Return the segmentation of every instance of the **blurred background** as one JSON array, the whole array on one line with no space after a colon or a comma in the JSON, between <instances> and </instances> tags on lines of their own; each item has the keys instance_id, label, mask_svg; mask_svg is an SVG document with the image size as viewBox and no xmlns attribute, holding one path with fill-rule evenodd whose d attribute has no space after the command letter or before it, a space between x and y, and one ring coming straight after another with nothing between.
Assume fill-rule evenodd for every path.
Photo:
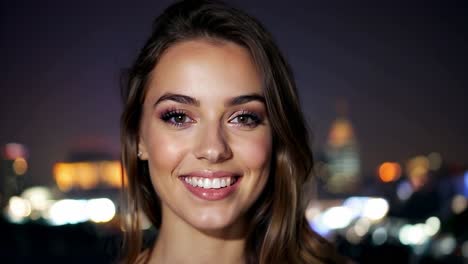
<instances>
[{"instance_id":1,"label":"blurred background","mask_svg":"<svg viewBox=\"0 0 468 264\"><path fill-rule=\"evenodd\" d=\"M305 113L313 134L313 146L316 158L316 183L308 187L313 197L306 214L312 228L336 244L340 252L358 263L468 263L468 127L467 123L468 49L468 5L466 1L426 1L379 4L372 2L334 3L319 1L288 1L280 2L239 0L229 2L258 18L272 33L294 71ZM0 5L0 200L2 211L0 222L0 263L57 262L80 263L110 263L116 258L121 241L120 216L119 116L121 111L119 92L120 74L130 65L150 33L152 20L172 1L3 1ZM151 233L151 225L144 223L143 228Z\"/></svg>"}]
</instances>

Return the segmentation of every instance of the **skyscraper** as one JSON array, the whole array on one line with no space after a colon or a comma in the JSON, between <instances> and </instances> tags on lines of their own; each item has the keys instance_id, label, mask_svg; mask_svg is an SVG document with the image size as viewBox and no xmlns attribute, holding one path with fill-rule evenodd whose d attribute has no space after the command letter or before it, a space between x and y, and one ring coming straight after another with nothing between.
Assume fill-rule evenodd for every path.
<instances>
[{"instance_id":1,"label":"skyscraper","mask_svg":"<svg viewBox=\"0 0 468 264\"><path fill-rule=\"evenodd\" d=\"M350 120L346 118L346 109L343 103L338 106L339 117L332 123L329 132L327 142L325 149L325 156L327 165L327 174L325 178L325 186L328 191L334 193L346 193L351 192L356 189L359 180L361 164L358 146L353 128Z\"/></svg>"}]
</instances>

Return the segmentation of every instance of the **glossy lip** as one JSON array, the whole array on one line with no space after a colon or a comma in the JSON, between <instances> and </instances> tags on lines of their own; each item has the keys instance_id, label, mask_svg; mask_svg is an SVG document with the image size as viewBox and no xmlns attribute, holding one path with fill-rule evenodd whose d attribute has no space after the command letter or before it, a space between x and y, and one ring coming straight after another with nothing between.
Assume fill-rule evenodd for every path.
<instances>
[{"instance_id":1,"label":"glossy lip","mask_svg":"<svg viewBox=\"0 0 468 264\"><path fill-rule=\"evenodd\" d=\"M237 189L242 178L240 175L228 172L218 171L219 172L205 171L199 171L179 176L179 178L187 189L194 195L199 198L204 200L211 201L215 201L224 199L233 193ZM200 187L195 187L185 182L185 177L213 178L234 177L236 178L236 182L234 184L227 187L216 189L207 189Z\"/></svg>"}]
</instances>

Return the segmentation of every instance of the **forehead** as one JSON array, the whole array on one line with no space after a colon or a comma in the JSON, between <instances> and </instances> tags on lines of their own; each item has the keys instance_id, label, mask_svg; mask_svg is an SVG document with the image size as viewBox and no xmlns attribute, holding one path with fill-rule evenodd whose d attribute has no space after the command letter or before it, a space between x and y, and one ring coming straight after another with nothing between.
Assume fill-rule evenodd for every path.
<instances>
[{"instance_id":1,"label":"forehead","mask_svg":"<svg viewBox=\"0 0 468 264\"><path fill-rule=\"evenodd\" d=\"M252 93L262 94L262 79L248 50L241 46L232 42L224 41L215 41L204 39L184 41L173 45L164 52L156 66L152 71L148 85L148 97L156 97L165 93L182 93L196 97L227 97L238 96L239 94Z\"/></svg>"}]
</instances>

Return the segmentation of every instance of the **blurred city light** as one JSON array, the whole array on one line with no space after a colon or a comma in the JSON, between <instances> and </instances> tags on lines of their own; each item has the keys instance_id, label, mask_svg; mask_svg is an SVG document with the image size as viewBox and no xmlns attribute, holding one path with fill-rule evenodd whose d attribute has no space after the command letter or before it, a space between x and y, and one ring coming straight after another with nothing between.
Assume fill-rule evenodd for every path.
<instances>
[{"instance_id":1,"label":"blurred city light","mask_svg":"<svg viewBox=\"0 0 468 264\"><path fill-rule=\"evenodd\" d=\"M54 165L53 171L55 179L57 185L60 190L65 192L71 189L74 184L74 172L75 174L74 168L71 164L65 163L58 163Z\"/></svg>"},{"instance_id":2,"label":"blurred city light","mask_svg":"<svg viewBox=\"0 0 468 264\"><path fill-rule=\"evenodd\" d=\"M120 188L122 185L122 181L121 176L122 172L121 163L118 161L106 161L104 162L100 162L102 177L104 182L111 186L116 188Z\"/></svg>"},{"instance_id":3,"label":"blurred city light","mask_svg":"<svg viewBox=\"0 0 468 264\"><path fill-rule=\"evenodd\" d=\"M379 167L378 172L379 178L380 178L382 182L391 182L395 181L399 179L401 175L401 167L398 163L394 162L383 162Z\"/></svg>"},{"instance_id":4,"label":"blurred city light","mask_svg":"<svg viewBox=\"0 0 468 264\"><path fill-rule=\"evenodd\" d=\"M439 218L435 217L431 217L426 220L424 228L425 231L428 236L434 236L440 230L441 224Z\"/></svg>"},{"instance_id":5,"label":"blurred city light","mask_svg":"<svg viewBox=\"0 0 468 264\"><path fill-rule=\"evenodd\" d=\"M121 177L121 165L119 161L98 161L94 162L62 162L54 164L54 178L60 190L66 192L73 188L88 190L95 188L100 184L115 188L120 188L122 184Z\"/></svg>"},{"instance_id":6,"label":"blurred city light","mask_svg":"<svg viewBox=\"0 0 468 264\"><path fill-rule=\"evenodd\" d=\"M365 217L369 218L370 220L377 221L385 217L388 212L389 208L389 204L388 203L385 199L381 198L370 198L367 202L365 206L363 211L362 216Z\"/></svg>"},{"instance_id":7,"label":"blurred city light","mask_svg":"<svg viewBox=\"0 0 468 264\"><path fill-rule=\"evenodd\" d=\"M56 201L50 208L46 217L51 225L56 225L75 224L88 221L92 221L96 223L101 223L108 222L114 218L116 212L116 208L113 202L107 198L98 198L94 199L86 200L63 199L65 200Z\"/></svg>"},{"instance_id":8,"label":"blurred city light","mask_svg":"<svg viewBox=\"0 0 468 264\"><path fill-rule=\"evenodd\" d=\"M98 199L92 199L88 201L87 206L87 214L89 215L89 219L94 222L99 223L107 222L113 219L115 215L116 209L114 203L109 199L105 198L102 198Z\"/></svg>"},{"instance_id":9,"label":"blurred city light","mask_svg":"<svg viewBox=\"0 0 468 264\"><path fill-rule=\"evenodd\" d=\"M464 194L467 198L468 196L468 171L466 171L464 175Z\"/></svg>"},{"instance_id":10,"label":"blurred city light","mask_svg":"<svg viewBox=\"0 0 468 264\"><path fill-rule=\"evenodd\" d=\"M15 159L12 166L14 171L17 175L23 175L27 172L28 168L28 166L27 162L24 158L20 157Z\"/></svg>"},{"instance_id":11,"label":"blurred city light","mask_svg":"<svg viewBox=\"0 0 468 264\"><path fill-rule=\"evenodd\" d=\"M30 202L18 196L14 196L9 199L9 202L7 208L7 216L11 222L19 223L23 221L24 221L24 219L30 215L31 211L31 207Z\"/></svg>"},{"instance_id":12,"label":"blurred city light","mask_svg":"<svg viewBox=\"0 0 468 264\"><path fill-rule=\"evenodd\" d=\"M457 195L453 197L451 205L452 210L455 214L459 214L463 212L467 207L468 203L466 198L462 195Z\"/></svg>"},{"instance_id":13,"label":"blurred city light","mask_svg":"<svg viewBox=\"0 0 468 264\"><path fill-rule=\"evenodd\" d=\"M345 236L347 241L351 243L352 244L356 245L360 243L364 237L357 234L354 228L349 228L346 232Z\"/></svg>"},{"instance_id":14,"label":"blurred city light","mask_svg":"<svg viewBox=\"0 0 468 264\"><path fill-rule=\"evenodd\" d=\"M405 180L406 181L402 181L397 187L397 194L398 198L402 201L405 201L409 199L413 193L413 188L409 182Z\"/></svg>"},{"instance_id":15,"label":"blurred city light","mask_svg":"<svg viewBox=\"0 0 468 264\"><path fill-rule=\"evenodd\" d=\"M9 143L5 145L4 152L4 157L9 160L14 160L18 158L27 158L28 154L26 147L24 145L17 143Z\"/></svg>"},{"instance_id":16,"label":"blurred city light","mask_svg":"<svg viewBox=\"0 0 468 264\"><path fill-rule=\"evenodd\" d=\"M425 243L428 239L429 238L426 233L425 230L425 225L423 224L418 224L414 225L406 224L400 230L399 235L399 239L402 244L409 245L421 245Z\"/></svg>"},{"instance_id":17,"label":"blurred city light","mask_svg":"<svg viewBox=\"0 0 468 264\"><path fill-rule=\"evenodd\" d=\"M360 218L355 224L353 228L355 233L359 236L362 237L367 234L371 225L371 222L366 218Z\"/></svg>"},{"instance_id":18,"label":"blurred city light","mask_svg":"<svg viewBox=\"0 0 468 264\"><path fill-rule=\"evenodd\" d=\"M456 247L456 241L454 237L450 235L445 235L435 242L435 251L436 255L442 256L451 254L455 249Z\"/></svg>"},{"instance_id":19,"label":"blurred city light","mask_svg":"<svg viewBox=\"0 0 468 264\"><path fill-rule=\"evenodd\" d=\"M407 174L414 189L417 190L419 189L427 183L428 177L429 165L429 161L427 157L425 156L418 156L409 160L406 167Z\"/></svg>"},{"instance_id":20,"label":"blurred city light","mask_svg":"<svg viewBox=\"0 0 468 264\"><path fill-rule=\"evenodd\" d=\"M61 200L54 203L51 207L48 214L48 219L51 224L55 225L76 224L81 222L85 222L89 219L86 213L86 209L87 201L85 200L80 200L64 199L66 200Z\"/></svg>"},{"instance_id":21,"label":"blurred city light","mask_svg":"<svg viewBox=\"0 0 468 264\"><path fill-rule=\"evenodd\" d=\"M311 221L317 217L321 212L320 208L319 208L315 206L310 206L306 209L305 214L306 218L310 221Z\"/></svg>"},{"instance_id":22,"label":"blurred city light","mask_svg":"<svg viewBox=\"0 0 468 264\"><path fill-rule=\"evenodd\" d=\"M78 162L73 164L75 172L75 177L74 181L80 188L84 190L88 190L94 188L98 185L99 180L98 179L98 173L96 167L96 165L89 162Z\"/></svg>"},{"instance_id":23,"label":"blurred city light","mask_svg":"<svg viewBox=\"0 0 468 264\"><path fill-rule=\"evenodd\" d=\"M415 246L423 244L429 240L429 238L434 236L440 231L441 223L439 218L433 216L428 218L424 223L418 223L414 225L408 224L403 225L400 230L398 235L399 239L402 244Z\"/></svg>"},{"instance_id":24,"label":"blurred city light","mask_svg":"<svg viewBox=\"0 0 468 264\"><path fill-rule=\"evenodd\" d=\"M326 210L321 217L321 222L329 229L339 229L347 227L351 222L353 219L353 214L351 210L349 208L341 206L335 206L337 207L332 207Z\"/></svg>"},{"instance_id":25,"label":"blurred city light","mask_svg":"<svg viewBox=\"0 0 468 264\"><path fill-rule=\"evenodd\" d=\"M52 199L52 194L50 190L46 187L42 187L36 186L38 187L32 187L27 189L22 193L21 197L29 201L33 210L35 210L42 211L47 209Z\"/></svg>"},{"instance_id":26,"label":"blurred city light","mask_svg":"<svg viewBox=\"0 0 468 264\"><path fill-rule=\"evenodd\" d=\"M368 200L368 198L366 197L349 197L343 202L343 206L347 207L347 208L351 209L351 210L353 214L353 218L361 217L364 210L365 205Z\"/></svg>"},{"instance_id":27,"label":"blurred city light","mask_svg":"<svg viewBox=\"0 0 468 264\"><path fill-rule=\"evenodd\" d=\"M376 221L380 220L385 217L388 212L389 208L389 204L386 200L382 198L360 197L350 197L343 202L343 205L351 210L353 218L359 217L363 217L367 218L372 221Z\"/></svg>"},{"instance_id":28,"label":"blurred city light","mask_svg":"<svg viewBox=\"0 0 468 264\"><path fill-rule=\"evenodd\" d=\"M379 246L385 243L386 242L388 237L386 229L383 227L379 227L375 229L372 235L372 241L375 245Z\"/></svg>"}]
</instances>

